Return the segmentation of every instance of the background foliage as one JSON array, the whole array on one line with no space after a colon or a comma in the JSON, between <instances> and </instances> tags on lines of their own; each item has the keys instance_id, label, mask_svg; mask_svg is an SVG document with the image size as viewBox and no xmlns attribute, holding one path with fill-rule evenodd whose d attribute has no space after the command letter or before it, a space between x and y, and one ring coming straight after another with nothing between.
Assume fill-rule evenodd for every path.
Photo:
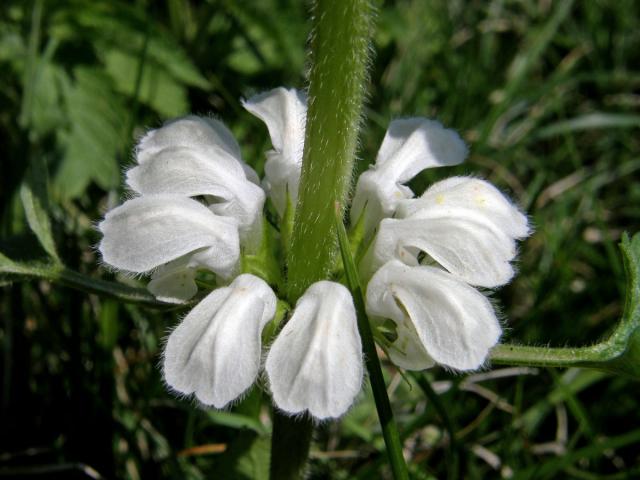
<instances>
[{"instance_id":1,"label":"background foliage","mask_svg":"<svg viewBox=\"0 0 640 480\"><path fill-rule=\"evenodd\" d=\"M507 340L556 346L592 344L612 327L623 308L623 269L616 246L623 230L638 231L640 223L640 112L640 5L633 0L397 1L380 5L367 116L360 152L360 170L373 160L390 118L413 115L431 116L462 132L473 153L461 168L425 172L412 183L416 191L453 173L484 176L512 195L529 214L537 232L523 244L518 277L510 286L493 295L504 313ZM280 85L304 87L308 6L295 0L233 1L6 0L0 12L0 263L58 255L66 265L94 277L113 278L98 263L94 223L122 198L121 173L130 163L136 136L170 118L190 112L216 115L231 127L243 148L244 158L260 171L269 141L264 127L240 107L239 98ZM40 281L21 282L8 275L0 277L0 477L95 478L265 478L268 472L269 432L268 405L257 390L230 412L203 411L166 393L157 366L163 338L184 311L163 312L125 304ZM637 383L596 372L502 368L465 377L438 369L404 379L387 364L389 390L414 478L631 478L640 475ZM311 478L374 478L387 476L383 444L371 396L367 391L344 420L319 427L312 450ZM52 236L45 225L36 238L27 225L50 215Z\"/></svg>"}]
</instances>

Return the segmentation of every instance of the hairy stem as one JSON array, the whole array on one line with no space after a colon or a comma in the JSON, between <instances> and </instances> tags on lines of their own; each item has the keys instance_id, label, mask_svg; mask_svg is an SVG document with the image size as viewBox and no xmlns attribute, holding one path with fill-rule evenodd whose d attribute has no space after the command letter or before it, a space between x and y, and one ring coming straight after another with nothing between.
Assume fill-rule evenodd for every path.
<instances>
[{"instance_id":1,"label":"hairy stem","mask_svg":"<svg viewBox=\"0 0 640 480\"><path fill-rule=\"evenodd\" d=\"M313 7L313 25L311 41L311 66L309 78L309 100L302 170L290 247L287 257L288 278L287 293L289 302L293 305L312 283L327 278L335 259L337 251L335 237L334 205L338 201L342 206L348 194L355 154L366 81L373 8L368 0L315 0ZM302 476L308 453L312 431L311 420L305 416L294 422L284 418L276 410L272 439L271 476L273 480L297 479Z\"/></svg>"},{"instance_id":2,"label":"hairy stem","mask_svg":"<svg viewBox=\"0 0 640 480\"><path fill-rule=\"evenodd\" d=\"M311 44L311 61L308 109L303 163L293 231L288 259L288 298L293 304L310 284L326 278L337 253L334 214L335 203L344 204L348 194L354 160L367 75L369 39L372 28L372 8L367 0L318 0L314 7L314 23Z\"/></svg>"},{"instance_id":3,"label":"hairy stem","mask_svg":"<svg viewBox=\"0 0 640 480\"><path fill-rule=\"evenodd\" d=\"M588 363L602 361L606 359L598 348L589 347L571 348L556 348L501 344L493 348L490 355L491 362L495 364L515 365L549 367L567 367L584 366Z\"/></svg>"},{"instance_id":4,"label":"hairy stem","mask_svg":"<svg viewBox=\"0 0 640 480\"><path fill-rule=\"evenodd\" d=\"M125 303L135 303L148 306L163 308L175 308L176 305L159 301L145 289L133 287L120 283L108 281L92 277L70 269L58 263L14 264L0 273L9 274L11 279L24 280L32 278L39 278L77 290L109 297L119 300Z\"/></svg>"}]
</instances>

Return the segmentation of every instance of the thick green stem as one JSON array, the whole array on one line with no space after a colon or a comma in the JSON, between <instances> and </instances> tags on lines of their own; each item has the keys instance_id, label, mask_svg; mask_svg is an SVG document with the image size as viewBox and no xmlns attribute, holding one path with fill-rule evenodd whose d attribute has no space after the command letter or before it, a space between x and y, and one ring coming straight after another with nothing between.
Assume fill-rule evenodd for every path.
<instances>
[{"instance_id":1,"label":"thick green stem","mask_svg":"<svg viewBox=\"0 0 640 480\"><path fill-rule=\"evenodd\" d=\"M337 201L343 205L348 194L354 160L366 81L373 8L368 0L317 0L313 6L313 25L311 41L311 66L309 80L309 100L302 170L291 242L287 260L288 276L288 299L292 306L312 283L327 278L334 263L336 252L334 206ZM293 423L275 411L272 441L271 479L283 480L300 478L308 455L312 429L311 419L304 417Z\"/></svg>"},{"instance_id":2,"label":"thick green stem","mask_svg":"<svg viewBox=\"0 0 640 480\"><path fill-rule=\"evenodd\" d=\"M293 304L312 283L327 278L337 252L334 218L335 202L344 205L349 189L356 147L366 80L369 54L369 39L372 28L372 8L368 0L318 0L314 7L314 23L311 44L311 66L304 156L291 245L288 260L288 298Z\"/></svg>"},{"instance_id":3,"label":"thick green stem","mask_svg":"<svg viewBox=\"0 0 640 480\"><path fill-rule=\"evenodd\" d=\"M298 418L285 416L274 410L273 421L272 448L270 470L270 476L271 480L288 479L296 479L302 477L308 456L313 429L313 424L307 415ZM285 446L288 448L280 448Z\"/></svg>"}]
</instances>

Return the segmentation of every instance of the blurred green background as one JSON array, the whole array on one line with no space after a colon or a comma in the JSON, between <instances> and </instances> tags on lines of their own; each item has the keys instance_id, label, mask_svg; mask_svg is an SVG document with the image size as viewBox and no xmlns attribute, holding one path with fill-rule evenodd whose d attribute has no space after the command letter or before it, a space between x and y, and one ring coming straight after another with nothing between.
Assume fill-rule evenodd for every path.
<instances>
[{"instance_id":1,"label":"blurred green background","mask_svg":"<svg viewBox=\"0 0 640 480\"><path fill-rule=\"evenodd\" d=\"M458 173L487 177L519 202L535 226L535 234L522 245L517 279L493 296L503 314L507 341L558 346L591 344L607 333L621 313L624 293L623 269L617 247L622 232L640 230L640 3L632 0L523 0L517 1L401 0L380 3L364 132L361 138L359 170L372 163L390 118L417 115L432 117L461 132L472 152L464 166L422 173L411 185L419 193L433 181ZM308 3L291 0L236 1L3 0L0 17L0 253L19 261L47 257L27 225L20 195L22 182L48 180L48 208L57 247L65 264L88 275L108 279L115 277L100 267L94 223L123 198L121 174L131 162L136 137L170 118L188 113L214 114L235 132L246 160L260 172L270 142L264 125L241 108L239 99L280 85L303 88L310 12ZM205 411L166 392L157 366L163 339L184 311L159 312L38 281L0 275L0 478L199 478L263 479L269 472L269 401L256 390L240 405L228 412ZM404 379L386 364L390 396L404 440L405 453L414 478L543 478L623 479L640 477L638 383L592 371L502 368L465 377L438 369ZM315 433L309 479L390 478L372 397L366 391L343 421L322 425Z\"/></svg>"}]
</instances>

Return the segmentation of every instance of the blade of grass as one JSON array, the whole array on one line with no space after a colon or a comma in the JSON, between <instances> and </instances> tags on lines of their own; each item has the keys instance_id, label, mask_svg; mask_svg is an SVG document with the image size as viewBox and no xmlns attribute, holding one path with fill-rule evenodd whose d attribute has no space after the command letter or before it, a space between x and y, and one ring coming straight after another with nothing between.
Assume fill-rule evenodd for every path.
<instances>
[{"instance_id":1,"label":"blade of grass","mask_svg":"<svg viewBox=\"0 0 640 480\"><path fill-rule=\"evenodd\" d=\"M20 114L19 117L19 124L25 128L31 123L33 98L36 79L36 71L38 60L37 58L41 35L41 25L43 13L43 0L35 0L33 4L33 8L31 16L31 27L28 44L28 51L27 64L25 70L24 87Z\"/></svg>"},{"instance_id":2,"label":"blade of grass","mask_svg":"<svg viewBox=\"0 0 640 480\"><path fill-rule=\"evenodd\" d=\"M352 294L357 314L359 331L362 339L366 365L381 426L392 471L395 479L408 479L407 467L402 452L402 446L386 389L380 363L377 355L376 348L368 318L365 311L365 305L359 278L355 264L349 248L349 242L340 213L342 209L336 204L336 215L335 219L338 242L349 288Z\"/></svg>"},{"instance_id":3,"label":"blade of grass","mask_svg":"<svg viewBox=\"0 0 640 480\"><path fill-rule=\"evenodd\" d=\"M578 131L583 131L595 129L626 128L635 128L640 127L640 115L617 113L595 112L552 123L538 130L535 138L540 139L548 138Z\"/></svg>"}]
</instances>

